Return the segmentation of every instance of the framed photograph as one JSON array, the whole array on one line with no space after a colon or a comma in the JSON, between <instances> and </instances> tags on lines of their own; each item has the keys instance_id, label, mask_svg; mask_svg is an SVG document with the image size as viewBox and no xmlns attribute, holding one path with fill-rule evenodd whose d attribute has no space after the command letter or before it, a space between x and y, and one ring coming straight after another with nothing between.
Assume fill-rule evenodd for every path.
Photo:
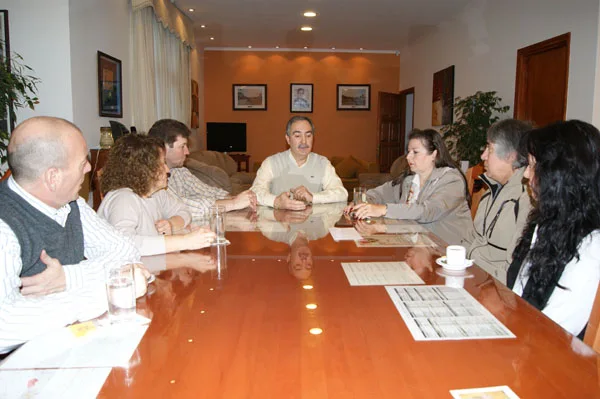
<instances>
[{"instance_id":1,"label":"framed photograph","mask_svg":"<svg viewBox=\"0 0 600 399\"><path fill-rule=\"evenodd\" d=\"M290 86L290 112L295 113L313 113L313 84L303 83L292 83Z\"/></svg>"},{"instance_id":2,"label":"framed photograph","mask_svg":"<svg viewBox=\"0 0 600 399\"><path fill-rule=\"evenodd\" d=\"M98 79L99 101L99 115L109 117L122 117L123 113L122 100L122 74L121 61L98 50Z\"/></svg>"},{"instance_id":3,"label":"framed photograph","mask_svg":"<svg viewBox=\"0 0 600 399\"><path fill-rule=\"evenodd\" d=\"M432 114L432 126L438 126L451 124L453 119L454 82L454 65L437 72L433 76Z\"/></svg>"},{"instance_id":4,"label":"framed photograph","mask_svg":"<svg viewBox=\"0 0 600 399\"><path fill-rule=\"evenodd\" d=\"M267 110L267 84L233 84L233 110Z\"/></svg>"},{"instance_id":5,"label":"framed photograph","mask_svg":"<svg viewBox=\"0 0 600 399\"><path fill-rule=\"evenodd\" d=\"M361 110L370 111L370 84L355 85L337 84L337 110Z\"/></svg>"}]
</instances>

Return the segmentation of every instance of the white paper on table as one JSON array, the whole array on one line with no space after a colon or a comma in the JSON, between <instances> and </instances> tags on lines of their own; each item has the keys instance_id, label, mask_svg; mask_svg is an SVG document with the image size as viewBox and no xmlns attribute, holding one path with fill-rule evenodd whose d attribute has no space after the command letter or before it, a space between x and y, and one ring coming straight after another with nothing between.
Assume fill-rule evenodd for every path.
<instances>
[{"instance_id":1,"label":"white paper on table","mask_svg":"<svg viewBox=\"0 0 600 399\"><path fill-rule=\"evenodd\" d=\"M26 343L7 358L1 366L0 370L13 369L98 367L126 367L131 357L147 329L149 320L137 314L140 322L124 323L100 326L82 336L76 336L73 332L72 326L54 330L39 336Z\"/></svg>"},{"instance_id":2,"label":"white paper on table","mask_svg":"<svg viewBox=\"0 0 600 399\"><path fill-rule=\"evenodd\" d=\"M96 398L110 372L110 367L98 368L55 369L29 370L0 370L0 398L58 398L65 399Z\"/></svg>"},{"instance_id":3,"label":"white paper on table","mask_svg":"<svg viewBox=\"0 0 600 399\"><path fill-rule=\"evenodd\" d=\"M452 397L455 399L468 399L476 397L479 398L507 399L520 399L508 386L494 386L496 387L475 388L471 389L451 390ZM477 393L480 396L472 396Z\"/></svg>"},{"instance_id":4,"label":"white paper on table","mask_svg":"<svg viewBox=\"0 0 600 399\"><path fill-rule=\"evenodd\" d=\"M357 262L355 263L341 263L342 267L351 286L388 285L417 284L424 284L423 280L404 262Z\"/></svg>"},{"instance_id":5,"label":"white paper on table","mask_svg":"<svg viewBox=\"0 0 600 399\"><path fill-rule=\"evenodd\" d=\"M425 234L417 233L402 233L398 234L379 234L363 237L363 239L355 241L357 247L433 247L438 246Z\"/></svg>"},{"instance_id":6,"label":"white paper on table","mask_svg":"<svg viewBox=\"0 0 600 399\"><path fill-rule=\"evenodd\" d=\"M418 224L400 225L388 224L390 225L386 225L386 233L391 234L400 234L421 233L426 233L430 232L428 229Z\"/></svg>"},{"instance_id":7,"label":"white paper on table","mask_svg":"<svg viewBox=\"0 0 600 399\"><path fill-rule=\"evenodd\" d=\"M462 288L456 288L444 286L389 286L385 288L412 335L416 341L506 338L515 338L514 334L495 318L489 311Z\"/></svg>"},{"instance_id":8,"label":"white paper on table","mask_svg":"<svg viewBox=\"0 0 600 399\"><path fill-rule=\"evenodd\" d=\"M343 228L329 227L329 231L332 237L335 241L349 240L354 241L362 239L362 237L353 227L347 228Z\"/></svg>"}]
</instances>

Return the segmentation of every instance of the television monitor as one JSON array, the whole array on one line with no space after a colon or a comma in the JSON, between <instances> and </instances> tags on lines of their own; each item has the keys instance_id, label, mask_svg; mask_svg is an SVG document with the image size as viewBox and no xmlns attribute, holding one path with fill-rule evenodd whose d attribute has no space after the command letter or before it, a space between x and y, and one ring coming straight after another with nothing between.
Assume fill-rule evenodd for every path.
<instances>
[{"instance_id":1,"label":"television monitor","mask_svg":"<svg viewBox=\"0 0 600 399\"><path fill-rule=\"evenodd\" d=\"M207 149L209 150L221 152L246 152L246 123L207 122Z\"/></svg>"}]
</instances>

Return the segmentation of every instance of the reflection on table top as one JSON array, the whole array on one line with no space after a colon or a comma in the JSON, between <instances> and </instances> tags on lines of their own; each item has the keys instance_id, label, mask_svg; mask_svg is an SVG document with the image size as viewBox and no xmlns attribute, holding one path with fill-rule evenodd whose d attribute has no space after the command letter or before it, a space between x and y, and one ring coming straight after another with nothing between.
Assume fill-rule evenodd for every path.
<instances>
[{"instance_id":1,"label":"reflection on table top","mask_svg":"<svg viewBox=\"0 0 600 399\"><path fill-rule=\"evenodd\" d=\"M465 288L516 335L517 339L415 342L382 286L350 287L341 266L341 262L406 260L427 284L446 284L434 261L442 248L358 248L354 242L334 242L329 235L308 240L312 259L311 274L299 277L289 270L290 243L286 241L271 240L261 231L239 232L230 230L226 235L232 244L226 247L227 265L218 274L209 260L212 249L163 256L160 261L169 269L160 272L148 295L138 301L139 308L153 313L153 320L136 353L135 364L128 369L113 369L98 397L104 398L123 397L218 397L225 398L258 397L287 398L449 398L449 389L508 385L522 398L547 398L600 397L598 358L595 353L477 267L468 269L474 277L463 280ZM313 328L322 329L321 335L310 334Z\"/></svg>"}]
</instances>

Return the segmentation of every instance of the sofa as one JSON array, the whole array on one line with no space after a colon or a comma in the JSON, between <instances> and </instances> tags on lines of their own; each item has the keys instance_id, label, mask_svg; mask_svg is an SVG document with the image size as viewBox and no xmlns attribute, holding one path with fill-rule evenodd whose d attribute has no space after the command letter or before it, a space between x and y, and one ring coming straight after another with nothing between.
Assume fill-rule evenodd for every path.
<instances>
[{"instance_id":1,"label":"sofa","mask_svg":"<svg viewBox=\"0 0 600 399\"><path fill-rule=\"evenodd\" d=\"M406 155L402 155L395 160L391 165L389 173L374 173L368 172L359 174L358 178L360 186L367 187L365 188L370 189L381 185L403 174L408 167L408 163L406 159Z\"/></svg>"},{"instance_id":2,"label":"sofa","mask_svg":"<svg viewBox=\"0 0 600 399\"><path fill-rule=\"evenodd\" d=\"M350 197L354 188L360 185L359 176L364 173L378 174L379 170L379 167L377 163L365 161L350 155L345 157L339 156L334 156L329 159L334 167L344 186L348 190Z\"/></svg>"},{"instance_id":3,"label":"sofa","mask_svg":"<svg viewBox=\"0 0 600 399\"><path fill-rule=\"evenodd\" d=\"M215 151L200 150L191 152L186 160L185 165L193 174L206 184L224 189L233 195L236 195L250 188L257 173L241 172L237 171L238 166L236 161L227 154Z\"/></svg>"}]
</instances>

